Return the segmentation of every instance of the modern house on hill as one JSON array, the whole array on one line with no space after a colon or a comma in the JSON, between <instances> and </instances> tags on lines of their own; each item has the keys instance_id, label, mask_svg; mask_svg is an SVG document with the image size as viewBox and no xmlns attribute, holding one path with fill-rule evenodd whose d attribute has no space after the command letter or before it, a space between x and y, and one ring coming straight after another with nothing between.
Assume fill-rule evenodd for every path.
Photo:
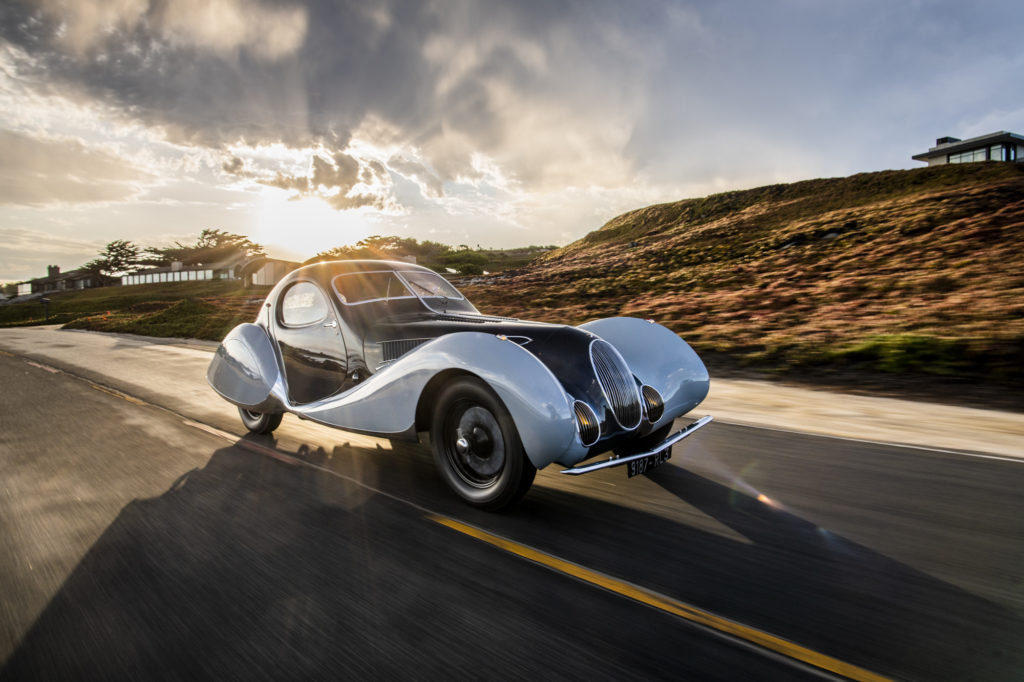
<instances>
[{"instance_id":1,"label":"modern house on hill","mask_svg":"<svg viewBox=\"0 0 1024 682\"><path fill-rule=\"evenodd\" d=\"M936 139L936 145L924 153L914 155L912 159L924 162L931 166L953 163L965 163L985 161L999 161L1024 162L1024 136L1004 131L1001 131L964 140L953 137L944 137Z\"/></svg>"}]
</instances>

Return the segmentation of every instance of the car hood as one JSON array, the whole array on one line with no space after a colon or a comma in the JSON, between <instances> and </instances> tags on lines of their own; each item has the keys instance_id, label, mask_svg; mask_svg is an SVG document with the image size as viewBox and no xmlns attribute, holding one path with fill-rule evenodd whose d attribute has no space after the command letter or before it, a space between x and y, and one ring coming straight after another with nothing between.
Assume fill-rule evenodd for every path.
<instances>
[{"instance_id":1,"label":"car hood","mask_svg":"<svg viewBox=\"0 0 1024 682\"><path fill-rule=\"evenodd\" d=\"M534 355L553 373L570 395L596 405L601 404L601 389L597 381L590 358L590 345L597 335L573 326L486 316L433 314L399 317L377 326L377 342L412 342L464 331L480 332L506 337Z\"/></svg>"}]
</instances>

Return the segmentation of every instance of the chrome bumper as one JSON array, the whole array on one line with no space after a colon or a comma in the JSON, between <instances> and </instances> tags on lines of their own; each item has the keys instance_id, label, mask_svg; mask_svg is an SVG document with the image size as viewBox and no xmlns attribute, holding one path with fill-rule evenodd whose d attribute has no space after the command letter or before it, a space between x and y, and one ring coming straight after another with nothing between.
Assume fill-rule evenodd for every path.
<instances>
[{"instance_id":1,"label":"chrome bumper","mask_svg":"<svg viewBox=\"0 0 1024 682\"><path fill-rule=\"evenodd\" d=\"M579 465L562 470L562 474L579 475L607 468L619 466L660 452L679 442L712 421L712 416L708 415L703 417L679 431L671 435L664 441L649 451L621 457L615 456L603 461L589 464Z\"/></svg>"}]
</instances>

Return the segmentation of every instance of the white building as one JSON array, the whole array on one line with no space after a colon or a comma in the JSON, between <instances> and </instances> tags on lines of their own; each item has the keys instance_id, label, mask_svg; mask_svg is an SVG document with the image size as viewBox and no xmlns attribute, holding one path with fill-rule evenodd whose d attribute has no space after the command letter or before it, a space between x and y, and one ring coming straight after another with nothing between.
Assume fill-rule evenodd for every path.
<instances>
[{"instance_id":1,"label":"white building","mask_svg":"<svg viewBox=\"0 0 1024 682\"><path fill-rule=\"evenodd\" d=\"M189 281L220 279L236 279L236 267L239 263L239 259L233 259L225 262L209 265L186 266L179 262L174 262L169 266L141 270L122 276L121 281L124 286L155 283Z\"/></svg>"},{"instance_id":2,"label":"white building","mask_svg":"<svg viewBox=\"0 0 1024 682\"><path fill-rule=\"evenodd\" d=\"M926 162L929 166L942 165L949 163L964 163L986 161L999 161L1024 162L1024 136L1004 131L1000 131L962 141L954 137L944 137L936 139L936 145L926 152L912 156L914 160Z\"/></svg>"}]
</instances>

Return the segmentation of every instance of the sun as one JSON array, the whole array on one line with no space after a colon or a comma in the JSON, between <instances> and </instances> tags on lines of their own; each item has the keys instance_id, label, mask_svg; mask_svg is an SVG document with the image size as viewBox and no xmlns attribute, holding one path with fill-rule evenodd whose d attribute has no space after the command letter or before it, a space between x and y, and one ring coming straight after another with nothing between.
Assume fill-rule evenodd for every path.
<instances>
[{"instance_id":1,"label":"sun","mask_svg":"<svg viewBox=\"0 0 1024 682\"><path fill-rule=\"evenodd\" d=\"M278 250L306 259L330 248L354 243L372 234L373 225L363 211L357 210L340 211L333 209L319 198L303 198L293 199L291 193L277 188L266 187L261 189L259 206L254 223L252 239L268 248L268 252Z\"/></svg>"}]
</instances>

